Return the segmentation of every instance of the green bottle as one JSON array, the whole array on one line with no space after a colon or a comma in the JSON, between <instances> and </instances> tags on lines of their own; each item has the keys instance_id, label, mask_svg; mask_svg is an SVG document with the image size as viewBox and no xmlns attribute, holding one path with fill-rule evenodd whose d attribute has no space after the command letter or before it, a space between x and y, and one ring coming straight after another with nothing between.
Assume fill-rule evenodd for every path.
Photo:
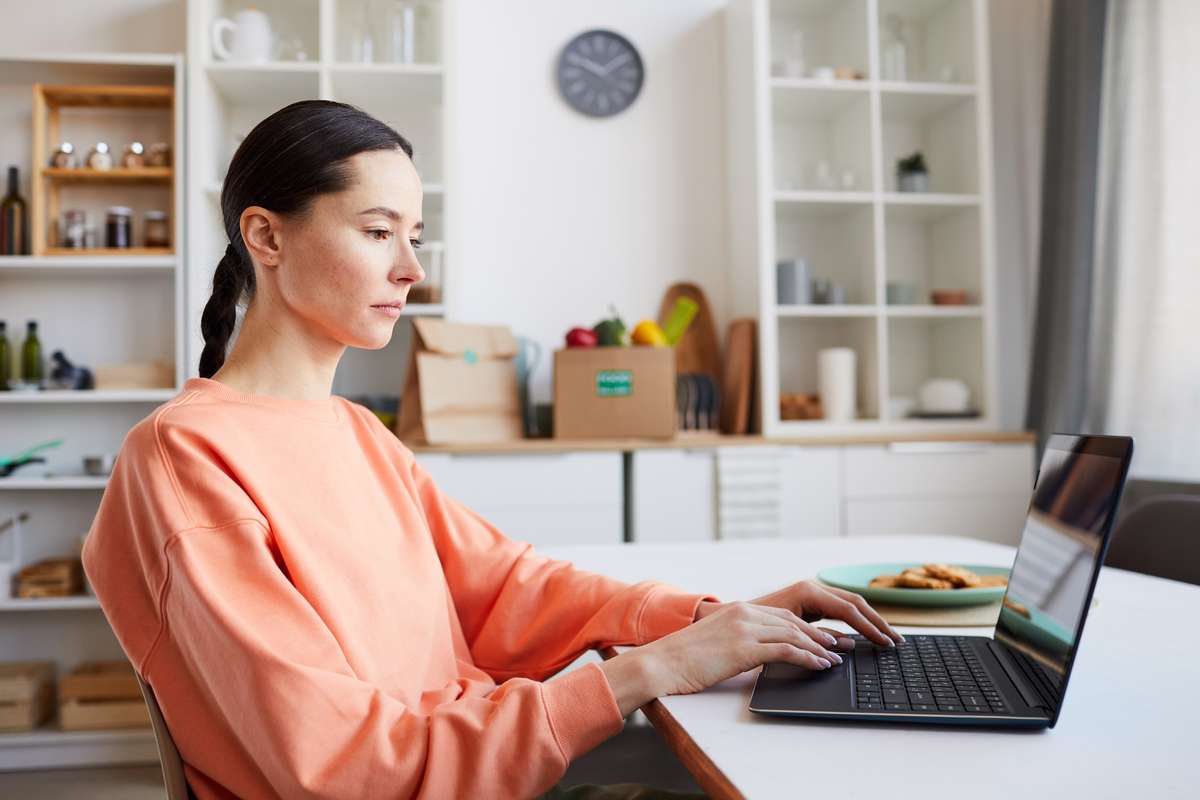
<instances>
[{"instance_id":1,"label":"green bottle","mask_svg":"<svg viewBox=\"0 0 1200 800\"><path fill-rule=\"evenodd\" d=\"M37 322L31 319L27 324L27 332L22 351L21 379L24 383L33 385L40 389L42 385L44 376L44 367L41 352L41 346L37 334Z\"/></svg>"},{"instance_id":2,"label":"green bottle","mask_svg":"<svg viewBox=\"0 0 1200 800\"><path fill-rule=\"evenodd\" d=\"M12 361L10 344L7 335L6 321L0 320L0 391L6 391L10 389L9 382L12 371Z\"/></svg>"}]
</instances>

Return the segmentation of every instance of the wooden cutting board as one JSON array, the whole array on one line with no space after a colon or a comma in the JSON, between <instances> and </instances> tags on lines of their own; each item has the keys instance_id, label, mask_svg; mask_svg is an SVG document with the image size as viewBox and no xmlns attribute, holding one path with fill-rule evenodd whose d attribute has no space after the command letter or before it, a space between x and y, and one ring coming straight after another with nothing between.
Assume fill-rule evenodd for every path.
<instances>
[{"instance_id":1,"label":"wooden cutting board","mask_svg":"<svg viewBox=\"0 0 1200 800\"><path fill-rule=\"evenodd\" d=\"M743 435L750 432L753 396L756 330L756 320L752 318L741 318L731 322L727 332L723 365L721 431L726 434Z\"/></svg>"},{"instance_id":2,"label":"wooden cutting board","mask_svg":"<svg viewBox=\"0 0 1200 800\"><path fill-rule=\"evenodd\" d=\"M658 317L659 324L663 326L678 297L687 297L696 302L699 308L688 329L675 345L677 373L700 372L710 375L717 385L718 391L723 399L721 359L713 312L703 291L697 284L684 282L671 285L664 294Z\"/></svg>"}]
</instances>

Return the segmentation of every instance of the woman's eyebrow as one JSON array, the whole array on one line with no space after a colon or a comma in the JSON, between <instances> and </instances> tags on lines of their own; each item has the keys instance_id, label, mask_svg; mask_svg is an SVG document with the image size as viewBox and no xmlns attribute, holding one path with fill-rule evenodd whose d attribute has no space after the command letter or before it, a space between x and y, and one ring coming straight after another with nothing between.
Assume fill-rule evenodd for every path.
<instances>
[{"instance_id":1,"label":"woman's eyebrow","mask_svg":"<svg viewBox=\"0 0 1200 800\"><path fill-rule=\"evenodd\" d=\"M381 206L378 206L359 212L359 215L366 215L379 214L385 216L394 221L400 221L403 215L391 208ZM420 232L424 231L424 225L423 221L419 221L414 225L414 229Z\"/></svg>"}]
</instances>

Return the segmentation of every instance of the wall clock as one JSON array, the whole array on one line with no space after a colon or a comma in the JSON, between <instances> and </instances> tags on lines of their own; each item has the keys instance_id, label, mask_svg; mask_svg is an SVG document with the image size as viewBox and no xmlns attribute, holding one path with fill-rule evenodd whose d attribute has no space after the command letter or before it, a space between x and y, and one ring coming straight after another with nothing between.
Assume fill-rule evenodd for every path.
<instances>
[{"instance_id":1,"label":"wall clock","mask_svg":"<svg viewBox=\"0 0 1200 800\"><path fill-rule=\"evenodd\" d=\"M644 79L644 66L638 51L625 37L609 30L597 29L579 34L569 41L563 49L559 59L556 72L559 89L566 102L581 113L595 117L608 117L623 111L632 104L640 92Z\"/></svg>"}]
</instances>

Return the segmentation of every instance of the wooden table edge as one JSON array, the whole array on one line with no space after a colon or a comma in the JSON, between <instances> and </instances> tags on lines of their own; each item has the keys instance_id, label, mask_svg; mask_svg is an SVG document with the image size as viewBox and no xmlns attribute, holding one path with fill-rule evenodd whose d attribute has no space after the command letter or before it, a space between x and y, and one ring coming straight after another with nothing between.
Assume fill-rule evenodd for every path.
<instances>
[{"instance_id":1,"label":"wooden table edge","mask_svg":"<svg viewBox=\"0 0 1200 800\"><path fill-rule=\"evenodd\" d=\"M657 697L640 708L651 724L704 791L717 800L746 800L744 796L706 754ZM606 660L614 657L618 654L615 647L599 648L600 655Z\"/></svg>"}]
</instances>

